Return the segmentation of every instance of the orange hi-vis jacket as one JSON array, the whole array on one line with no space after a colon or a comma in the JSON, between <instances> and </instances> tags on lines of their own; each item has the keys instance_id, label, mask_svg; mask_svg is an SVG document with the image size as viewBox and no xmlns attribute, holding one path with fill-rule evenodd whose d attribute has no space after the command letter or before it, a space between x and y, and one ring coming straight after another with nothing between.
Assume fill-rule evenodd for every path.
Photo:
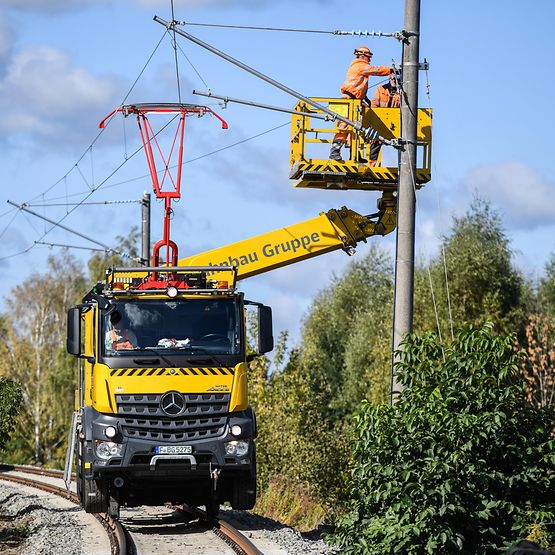
<instances>
[{"instance_id":1,"label":"orange hi-vis jacket","mask_svg":"<svg viewBox=\"0 0 555 555\"><path fill-rule=\"evenodd\" d=\"M133 349L133 346L129 339L129 334L127 330L123 330L124 337L118 334L113 328L111 331L112 344L112 348L116 350L121 349ZM125 341L121 340L125 339Z\"/></svg>"},{"instance_id":2,"label":"orange hi-vis jacket","mask_svg":"<svg viewBox=\"0 0 555 555\"><path fill-rule=\"evenodd\" d=\"M387 83L378 87L371 101L371 108L396 108L400 107L400 97L398 89L394 87L389 83Z\"/></svg>"},{"instance_id":3,"label":"orange hi-vis jacket","mask_svg":"<svg viewBox=\"0 0 555 555\"><path fill-rule=\"evenodd\" d=\"M346 78L340 90L342 94L346 93L350 93L357 99L361 100L366 97L368 89L368 76L387 76L390 72L390 67L386 66L373 66L365 60L361 58L357 58L351 62Z\"/></svg>"}]
</instances>

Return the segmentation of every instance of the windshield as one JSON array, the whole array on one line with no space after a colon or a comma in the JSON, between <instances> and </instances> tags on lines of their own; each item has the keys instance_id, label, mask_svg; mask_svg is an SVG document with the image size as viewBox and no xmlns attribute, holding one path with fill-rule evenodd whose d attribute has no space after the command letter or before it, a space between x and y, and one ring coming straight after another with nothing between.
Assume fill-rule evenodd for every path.
<instances>
[{"instance_id":1,"label":"windshield","mask_svg":"<svg viewBox=\"0 0 555 555\"><path fill-rule=\"evenodd\" d=\"M107 315L102 316L102 331L104 339L104 355L109 356L118 356L156 351L161 351L165 354L200 354L231 355L240 353L240 330L237 303L232 299L186 299L167 301L112 301L114 309Z\"/></svg>"}]
</instances>

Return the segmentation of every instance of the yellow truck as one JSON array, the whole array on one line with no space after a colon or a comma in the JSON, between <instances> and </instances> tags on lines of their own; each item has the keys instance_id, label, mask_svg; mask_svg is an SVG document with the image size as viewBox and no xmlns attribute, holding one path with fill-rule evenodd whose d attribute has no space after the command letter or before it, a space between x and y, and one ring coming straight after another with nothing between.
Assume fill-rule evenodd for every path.
<instances>
[{"instance_id":1,"label":"yellow truck","mask_svg":"<svg viewBox=\"0 0 555 555\"><path fill-rule=\"evenodd\" d=\"M381 192L375 213L364 216L344 207L323 213L315 218L180 260L169 232L172 198L179 198L184 118L214 112L200 105L146 104L119 107L100 123L101 127L117 111L137 117L157 198L165 199L164 238L154 245L151 267L114 268L83 299L82 303L68 310L67 351L79 359L78 385L64 477L68 486L75 452L78 496L86 512L105 512L117 517L120 506L158 505L167 502L183 502L193 506L203 505L212 516L224 501L236 509L252 509L256 499L256 417L248 402L247 367L249 360L273 349L271 308L246 299L236 287L239 280L340 249L352 255L358 243L376 235L385 235L395 230L397 168L373 167L357 162L375 139L365 134L353 134L350 159L342 163L321 158L321 153L335 129L312 126L312 110L306 105L297 106L291 122L291 176L299 187L375 190ZM157 138L146 117L148 112L179 114L178 176L169 192L162 190L170 167L169 158L164 161L161 180L157 173L152 144ZM323 99L333 108L379 132L384 141L396 141L399 136L399 109L362 110L359 103L343 99ZM419 137L422 159L417 168L417 188L430 179L431 111L419 110ZM258 341L254 348L247 346L246 311L250 304L258 314Z\"/></svg>"},{"instance_id":2,"label":"yellow truck","mask_svg":"<svg viewBox=\"0 0 555 555\"><path fill-rule=\"evenodd\" d=\"M247 401L247 361L273 349L271 308L248 300L235 288L238 280L341 248L351 254L358 242L374 235L383 235L395 229L395 196L385 192L376 214L365 217L346 208L332 210L313 219L185 259L176 266L109 269L105 281L96 285L83 299L82 303L68 310L67 351L80 359L76 405L68 453L76 452L77 490L82 505L87 512L118 515L120 506L158 505L167 502L184 502L193 506L204 505L213 515L226 500L235 509L252 509L256 499L256 418ZM250 304L258 314L258 340L253 353L248 354L245 310ZM66 463L66 474L72 467L71 455Z\"/></svg>"}]
</instances>

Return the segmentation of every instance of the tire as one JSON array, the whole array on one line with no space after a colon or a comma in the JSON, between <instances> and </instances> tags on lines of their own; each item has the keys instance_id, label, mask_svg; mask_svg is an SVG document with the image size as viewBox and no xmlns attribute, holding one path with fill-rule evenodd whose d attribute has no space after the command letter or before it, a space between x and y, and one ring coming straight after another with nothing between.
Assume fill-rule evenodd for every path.
<instances>
[{"instance_id":1,"label":"tire","mask_svg":"<svg viewBox=\"0 0 555 555\"><path fill-rule=\"evenodd\" d=\"M88 479L84 479L82 483L83 484L82 491L83 492L82 503L83 509L88 513L107 513L109 504L108 501L107 485L105 480Z\"/></svg>"},{"instance_id":2,"label":"tire","mask_svg":"<svg viewBox=\"0 0 555 555\"><path fill-rule=\"evenodd\" d=\"M85 447L84 443L80 443L78 457L76 463L77 476L76 481L77 494L85 512L95 514L108 512L109 501L108 494L108 489L106 481L101 479L87 479L85 475L85 471L83 454Z\"/></svg>"},{"instance_id":3,"label":"tire","mask_svg":"<svg viewBox=\"0 0 555 555\"><path fill-rule=\"evenodd\" d=\"M257 491L256 478L256 456L254 448L253 450L253 464L251 470L242 473L233 480L232 485L232 494L231 505L233 509L240 510L249 510L255 507Z\"/></svg>"},{"instance_id":4,"label":"tire","mask_svg":"<svg viewBox=\"0 0 555 555\"><path fill-rule=\"evenodd\" d=\"M253 508L256 502L256 477L249 473L247 475L238 477L233 481L232 488L232 496L231 505L233 509L240 510L249 510Z\"/></svg>"},{"instance_id":5,"label":"tire","mask_svg":"<svg viewBox=\"0 0 555 555\"><path fill-rule=\"evenodd\" d=\"M211 496L209 500L208 499L205 506L207 518L208 521L213 521L218 517L220 509L220 505L219 501L215 496Z\"/></svg>"}]
</instances>

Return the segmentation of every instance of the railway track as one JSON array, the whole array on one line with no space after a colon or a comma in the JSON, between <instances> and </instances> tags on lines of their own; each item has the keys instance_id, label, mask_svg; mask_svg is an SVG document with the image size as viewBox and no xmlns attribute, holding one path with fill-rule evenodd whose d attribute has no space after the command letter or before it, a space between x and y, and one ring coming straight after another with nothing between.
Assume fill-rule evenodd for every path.
<instances>
[{"instance_id":1,"label":"railway track","mask_svg":"<svg viewBox=\"0 0 555 555\"><path fill-rule=\"evenodd\" d=\"M122 509L120 520L115 520L105 514L94 515L105 529L109 539L111 555L143 555L172 553L185 555L189 553L222 555L235 553L243 555L263 555L253 542L230 524L221 518L208 522L205 512L183 506L177 507L143 507L135 509ZM0 479L21 484L42 490L69 500L78 506L79 502L74 492L68 493L64 485L51 483L63 480L63 471L16 465L0 465Z\"/></svg>"}]
</instances>

